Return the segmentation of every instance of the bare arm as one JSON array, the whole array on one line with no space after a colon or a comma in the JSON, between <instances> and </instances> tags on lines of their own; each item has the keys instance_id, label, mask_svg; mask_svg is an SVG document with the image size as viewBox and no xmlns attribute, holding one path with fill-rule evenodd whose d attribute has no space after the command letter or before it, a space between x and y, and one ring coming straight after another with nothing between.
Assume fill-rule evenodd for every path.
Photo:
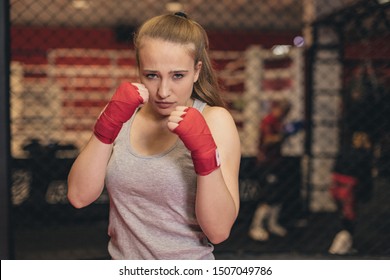
<instances>
[{"instance_id":1,"label":"bare arm","mask_svg":"<svg viewBox=\"0 0 390 280\"><path fill-rule=\"evenodd\" d=\"M147 102L149 97L149 92L143 84L136 83L122 82L116 90L111 100L103 110L98 119L94 127L94 133L86 146L77 158L70 171L68 178L68 198L72 205L77 208L81 208L87 206L98 198L103 191L107 165L111 155L112 149L112 144L117 136L123 124L131 118L138 106Z\"/></svg>"},{"instance_id":2,"label":"bare arm","mask_svg":"<svg viewBox=\"0 0 390 280\"><path fill-rule=\"evenodd\" d=\"M73 164L68 177L68 198L70 202L74 207L79 208L85 207L95 201L99 197L103 190L107 164L111 155L112 148L112 144L105 144L101 142L93 135L86 146L79 155Z\"/></svg>"},{"instance_id":3,"label":"bare arm","mask_svg":"<svg viewBox=\"0 0 390 280\"><path fill-rule=\"evenodd\" d=\"M240 142L237 130L234 122L230 114L225 109L218 107L209 107L204 111L204 116L211 131L218 148L221 162L221 167L208 175L204 176L198 176L198 183L196 205L196 213L199 224L212 243L219 243L228 238L232 227L238 214L239 208L239 197L238 178L240 159Z\"/></svg>"}]
</instances>

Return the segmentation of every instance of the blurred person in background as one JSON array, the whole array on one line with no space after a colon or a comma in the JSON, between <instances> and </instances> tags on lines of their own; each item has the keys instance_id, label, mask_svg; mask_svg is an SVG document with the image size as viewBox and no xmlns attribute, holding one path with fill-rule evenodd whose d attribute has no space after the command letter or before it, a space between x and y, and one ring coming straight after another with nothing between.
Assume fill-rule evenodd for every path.
<instances>
[{"instance_id":1,"label":"blurred person in background","mask_svg":"<svg viewBox=\"0 0 390 280\"><path fill-rule=\"evenodd\" d=\"M270 107L270 111L262 120L260 126L260 134L258 154L257 159L258 181L262 196L261 200L255 211L249 231L249 236L253 239L259 241L268 241L270 233L282 237L287 234L287 230L279 224L279 215L283 204L287 197L286 192L289 192L289 185L286 181L286 171L283 165L283 157L281 153L282 146L285 140L290 136L298 132L302 128L303 122L297 122L285 123L285 120L291 108L289 101L285 99L271 101Z\"/></svg>"},{"instance_id":2,"label":"blurred person in background","mask_svg":"<svg viewBox=\"0 0 390 280\"><path fill-rule=\"evenodd\" d=\"M108 233L110 238L108 249L112 259L214 259L213 245L227 240L239 210L238 174L241 155L239 137L233 118L225 108L218 89L217 81L208 56L208 38L203 28L184 13L176 13L155 17L145 22L135 34L134 43L139 71L139 83L123 82L97 120L92 137L75 161L68 178L68 199L77 208L86 207L98 198L106 185L110 200L110 209Z\"/></svg>"},{"instance_id":3,"label":"blurred person in background","mask_svg":"<svg viewBox=\"0 0 390 280\"><path fill-rule=\"evenodd\" d=\"M373 184L372 175L373 165L372 144L369 135L365 132L358 131L353 134L351 148L339 155L335 163L332 175L332 184L330 188L330 192L337 205L340 217L340 228L338 232L335 236L329 249L329 253L342 255L354 253L356 251L353 247L353 238L357 221L359 204L369 201L372 195Z\"/></svg>"}]
</instances>

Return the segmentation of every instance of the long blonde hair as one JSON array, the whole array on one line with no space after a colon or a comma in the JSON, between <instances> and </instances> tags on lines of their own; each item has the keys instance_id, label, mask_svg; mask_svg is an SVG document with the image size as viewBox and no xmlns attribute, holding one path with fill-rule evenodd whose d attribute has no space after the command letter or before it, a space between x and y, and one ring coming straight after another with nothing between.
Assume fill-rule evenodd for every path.
<instances>
[{"instance_id":1,"label":"long blonde hair","mask_svg":"<svg viewBox=\"0 0 390 280\"><path fill-rule=\"evenodd\" d=\"M202 100L211 106L225 106L224 102L221 96L217 78L208 54L209 44L208 37L204 29L196 22L190 19L183 13L176 13L157 16L150 19L140 26L140 27L134 36L134 44L138 66L139 66L139 49L143 37L157 38L176 43L183 44L192 44L195 46L194 55L195 66L199 61L203 62L197 82L195 82L192 97Z\"/></svg>"}]
</instances>

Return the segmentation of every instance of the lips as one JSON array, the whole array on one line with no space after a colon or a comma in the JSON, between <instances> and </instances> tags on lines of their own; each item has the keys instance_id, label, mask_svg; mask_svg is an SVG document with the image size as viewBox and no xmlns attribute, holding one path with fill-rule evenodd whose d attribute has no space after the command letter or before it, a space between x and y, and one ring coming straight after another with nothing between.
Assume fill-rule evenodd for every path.
<instances>
[{"instance_id":1,"label":"lips","mask_svg":"<svg viewBox=\"0 0 390 280\"><path fill-rule=\"evenodd\" d=\"M168 102L156 101L156 105L160 108L163 109L167 109L171 107L176 103L172 102Z\"/></svg>"}]
</instances>

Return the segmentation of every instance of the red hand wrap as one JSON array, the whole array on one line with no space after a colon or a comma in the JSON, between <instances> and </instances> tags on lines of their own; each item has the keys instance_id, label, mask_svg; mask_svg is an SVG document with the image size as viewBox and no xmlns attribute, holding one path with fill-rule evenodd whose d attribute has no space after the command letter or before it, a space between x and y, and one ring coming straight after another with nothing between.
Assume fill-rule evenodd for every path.
<instances>
[{"instance_id":1,"label":"red hand wrap","mask_svg":"<svg viewBox=\"0 0 390 280\"><path fill-rule=\"evenodd\" d=\"M102 143L109 144L113 143L118 134L122 127L123 123L130 119L139 105L143 103L143 98L139 94L137 87L132 84L128 82L123 82L117 89L110 101L104 110L99 117L94 127L94 134Z\"/></svg>"},{"instance_id":2,"label":"red hand wrap","mask_svg":"<svg viewBox=\"0 0 390 280\"><path fill-rule=\"evenodd\" d=\"M332 173L332 185L330 189L331 194L334 199L341 204L343 216L345 218L352 221L356 219L357 213L356 208L356 204L355 189L358 183L357 178L347 175L336 173Z\"/></svg>"},{"instance_id":3,"label":"red hand wrap","mask_svg":"<svg viewBox=\"0 0 390 280\"><path fill-rule=\"evenodd\" d=\"M207 124L201 113L197 110L193 108L188 108L183 118L178 127L173 130L183 142L189 151L190 150L196 173L203 176L207 175L216 169L219 168L220 164L218 156L217 147Z\"/></svg>"}]
</instances>

